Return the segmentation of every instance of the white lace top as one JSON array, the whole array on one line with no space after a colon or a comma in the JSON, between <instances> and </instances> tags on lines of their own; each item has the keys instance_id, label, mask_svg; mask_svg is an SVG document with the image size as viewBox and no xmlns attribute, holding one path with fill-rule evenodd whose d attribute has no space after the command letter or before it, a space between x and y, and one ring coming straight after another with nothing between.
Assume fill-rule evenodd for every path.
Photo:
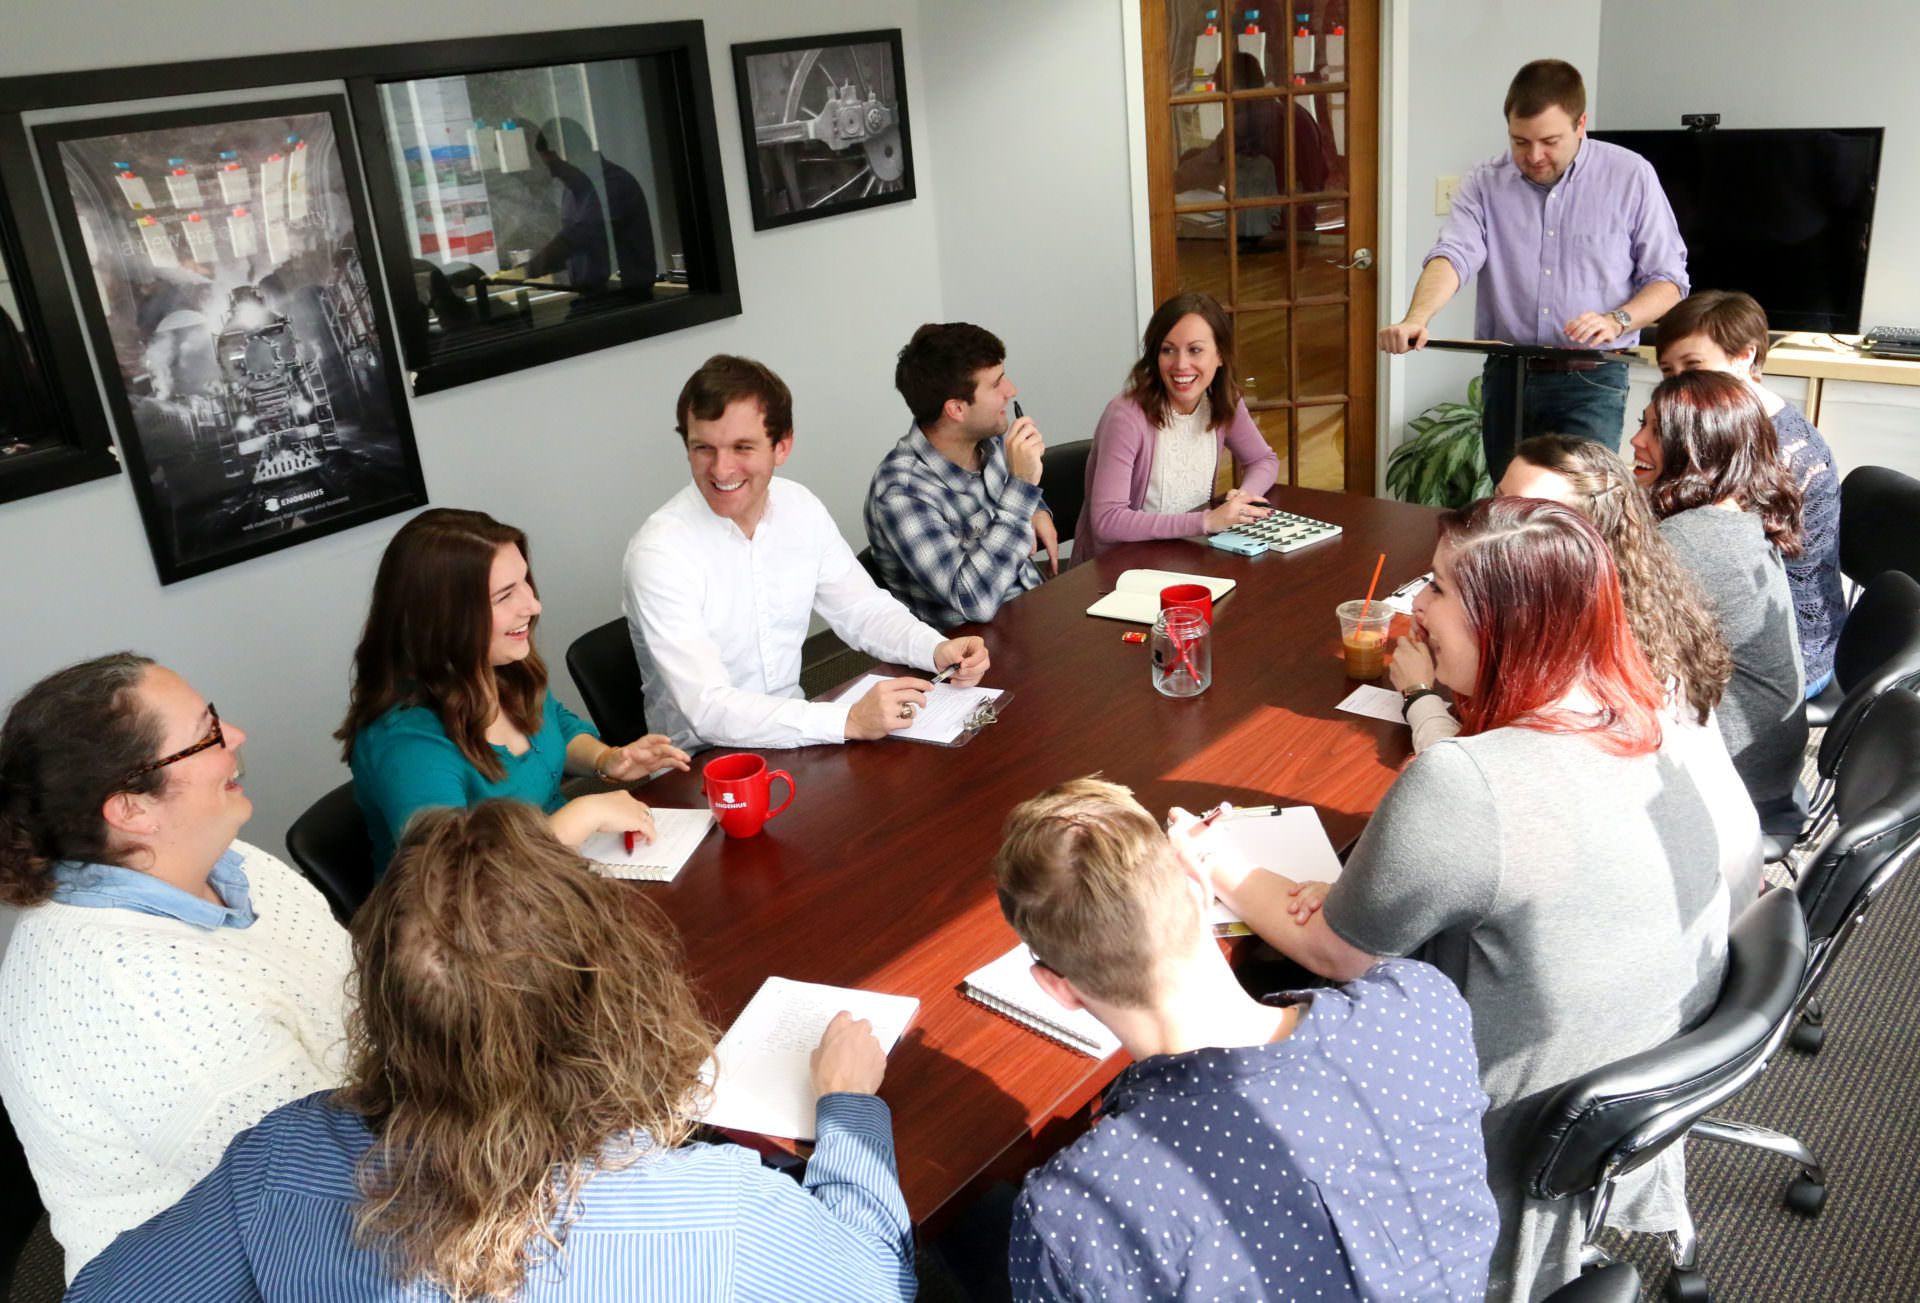
<instances>
[{"instance_id":1,"label":"white lace top","mask_svg":"<svg viewBox=\"0 0 1920 1303\"><path fill-rule=\"evenodd\" d=\"M1140 510L1154 514L1183 513L1204 508L1212 495L1219 455L1219 444L1212 426L1210 402L1204 394L1194 412L1184 416L1169 408L1166 423L1158 429L1147 492Z\"/></svg>"}]
</instances>

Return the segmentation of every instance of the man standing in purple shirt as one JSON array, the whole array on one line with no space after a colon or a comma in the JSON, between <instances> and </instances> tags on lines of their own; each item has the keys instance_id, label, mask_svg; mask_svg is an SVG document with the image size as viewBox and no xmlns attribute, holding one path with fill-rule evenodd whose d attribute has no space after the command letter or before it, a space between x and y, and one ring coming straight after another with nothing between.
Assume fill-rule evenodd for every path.
<instances>
[{"instance_id":1,"label":"man standing in purple shirt","mask_svg":"<svg viewBox=\"0 0 1920 1303\"><path fill-rule=\"evenodd\" d=\"M1579 70L1558 59L1525 64L1512 81L1504 104L1510 150L1474 167L1457 190L1439 239L1429 253L1403 320L1380 331L1380 347L1396 355L1426 346L1428 321L1478 271L1475 330L1477 338L1574 350L1624 349L1637 345L1639 329L1656 321L1687 293L1686 249L1652 165L1631 151L1586 137L1586 96ZM1549 358L1489 357L1484 370L1482 434L1489 474L1498 481L1519 438L1542 433L1576 434L1618 449L1625 423L1626 363L1576 354ZM1514 367L1528 367L1524 413L1514 412Z\"/></svg>"}]
</instances>

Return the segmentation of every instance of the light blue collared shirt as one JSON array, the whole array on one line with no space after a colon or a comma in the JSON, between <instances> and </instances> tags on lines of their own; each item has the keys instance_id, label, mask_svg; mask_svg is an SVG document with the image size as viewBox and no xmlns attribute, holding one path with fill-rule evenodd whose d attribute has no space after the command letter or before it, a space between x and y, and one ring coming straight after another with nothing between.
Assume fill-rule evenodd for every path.
<instances>
[{"instance_id":1,"label":"light blue collared shirt","mask_svg":"<svg viewBox=\"0 0 1920 1303\"><path fill-rule=\"evenodd\" d=\"M220 927L249 928L256 918L241 854L229 848L216 863L207 880L226 905L218 905L180 889L149 874L119 866L67 861L54 866L54 901L79 907L127 909L150 915L173 918L210 932Z\"/></svg>"}]
</instances>

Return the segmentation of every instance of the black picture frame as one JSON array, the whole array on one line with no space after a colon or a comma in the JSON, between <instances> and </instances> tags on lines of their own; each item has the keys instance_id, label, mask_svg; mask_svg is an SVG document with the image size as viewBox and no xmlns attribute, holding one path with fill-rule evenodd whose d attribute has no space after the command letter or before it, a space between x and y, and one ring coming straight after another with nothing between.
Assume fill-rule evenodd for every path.
<instances>
[{"instance_id":1,"label":"black picture frame","mask_svg":"<svg viewBox=\"0 0 1920 1303\"><path fill-rule=\"evenodd\" d=\"M423 505L427 497L390 319L369 266L372 228L344 96L238 100L214 106L65 121L33 127L60 238L77 285L80 307L161 582L170 584ZM216 273L152 278L138 284L152 295L137 300L128 269L138 267L129 233L124 248L106 242L112 220L84 230L81 213L119 212L97 184L101 157L133 149L213 160L223 139L263 140L290 124L325 126L320 149L300 163L307 136L289 136L280 172L318 169L319 196L302 180L298 216L287 188L279 238L291 252L276 253L271 192L261 190L256 214L242 204L226 208L253 242L264 241L265 261L230 227L223 261L204 254L189 223L229 203L222 180L189 204L172 197L122 229L145 234L150 220L176 259L182 246ZM123 289L135 310L110 317L101 289ZM88 250L89 237L100 242L101 259L120 279L104 280ZM242 187L264 184L248 161ZM90 189L76 194L68 160ZM300 249L285 231L301 222ZM146 245L144 263L164 266Z\"/></svg>"},{"instance_id":2,"label":"black picture frame","mask_svg":"<svg viewBox=\"0 0 1920 1303\"><path fill-rule=\"evenodd\" d=\"M916 195L902 33L896 28L737 44L731 46L754 229L764 230L914 199Z\"/></svg>"},{"instance_id":3,"label":"black picture frame","mask_svg":"<svg viewBox=\"0 0 1920 1303\"><path fill-rule=\"evenodd\" d=\"M377 67L343 72L366 165L377 236L391 300L402 316L399 331L415 394L421 395L740 314L741 306L702 21L688 20L619 27L420 43L379 48ZM393 143L387 138L379 95L382 84L550 65L656 58L663 61L669 73L676 153L669 159L681 204L679 216L688 292L676 300L619 307L434 357L425 316L409 311L418 298L403 206L409 202L397 184Z\"/></svg>"},{"instance_id":4,"label":"black picture frame","mask_svg":"<svg viewBox=\"0 0 1920 1303\"><path fill-rule=\"evenodd\" d=\"M0 416L0 504L121 473L111 434L86 358L85 337L62 274L56 238L40 198L29 141L16 118L0 119L0 250L20 320L0 324L0 400L12 410Z\"/></svg>"}]
</instances>

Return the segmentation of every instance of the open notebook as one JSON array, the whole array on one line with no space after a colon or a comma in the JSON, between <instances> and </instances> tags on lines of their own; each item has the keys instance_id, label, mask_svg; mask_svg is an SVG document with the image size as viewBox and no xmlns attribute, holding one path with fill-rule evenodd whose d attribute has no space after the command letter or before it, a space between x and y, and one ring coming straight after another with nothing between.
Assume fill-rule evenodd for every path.
<instances>
[{"instance_id":1,"label":"open notebook","mask_svg":"<svg viewBox=\"0 0 1920 1303\"><path fill-rule=\"evenodd\" d=\"M1032 955L1024 943L964 978L963 993L972 999L1021 1024L1079 1052L1102 1060L1120 1048L1120 1041L1086 1010L1067 1010L1039 987L1031 975Z\"/></svg>"},{"instance_id":2,"label":"open notebook","mask_svg":"<svg viewBox=\"0 0 1920 1303\"><path fill-rule=\"evenodd\" d=\"M656 829L654 842L636 842L631 852L626 849L624 833L597 833L585 839L579 852L602 877L663 882L672 881L715 822L710 809L652 808Z\"/></svg>"},{"instance_id":3,"label":"open notebook","mask_svg":"<svg viewBox=\"0 0 1920 1303\"><path fill-rule=\"evenodd\" d=\"M1131 569L1122 573L1117 580L1115 590L1106 594L1086 609L1087 615L1152 625L1160 611L1159 595L1163 588L1183 584L1203 584L1209 589L1216 604L1237 586L1237 580L1223 577L1148 569Z\"/></svg>"}]
</instances>

